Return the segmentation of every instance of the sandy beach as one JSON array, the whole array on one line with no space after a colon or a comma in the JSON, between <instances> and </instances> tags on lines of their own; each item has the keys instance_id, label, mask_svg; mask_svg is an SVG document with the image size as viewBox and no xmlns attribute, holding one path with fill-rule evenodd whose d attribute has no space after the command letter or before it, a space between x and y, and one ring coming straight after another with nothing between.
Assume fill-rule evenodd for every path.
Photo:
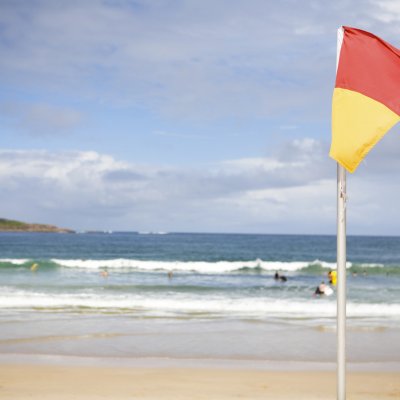
<instances>
[{"instance_id":1,"label":"sandy beach","mask_svg":"<svg viewBox=\"0 0 400 400\"><path fill-rule=\"evenodd\" d=\"M335 373L331 371L296 371L280 372L253 370L242 370L203 368L129 368L89 367L29 365L4 365L0 366L0 399L27 399L78 400L83 399L87 400L108 399L118 400L127 399L165 400L194 399L217 399L221 400L238 398L247 399L336 399ZM400 372L350 372L348 376L348 398L356 400L396 399L400 398Z\"/></svg>"}]
</instances>

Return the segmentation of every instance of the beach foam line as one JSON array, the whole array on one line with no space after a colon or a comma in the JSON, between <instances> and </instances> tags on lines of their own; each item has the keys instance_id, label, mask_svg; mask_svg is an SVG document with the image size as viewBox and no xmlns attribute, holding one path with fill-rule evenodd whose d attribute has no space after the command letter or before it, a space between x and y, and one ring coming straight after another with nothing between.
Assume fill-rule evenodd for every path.
<instances>
[{"instance_id":1,"label":"beach foam line","mask_svg":"<svg viewBox=\"0 0 400 400\"><path fill-rule=\"evenodd\" d=\"M147 296L133 294L113 295L90 293L75 293L51 294L18 290L16 291L9 290L0 294L0 309L33 309L55 311L59 311L75 309L89 309L101 311L113 310L123 312L135 312L147 315L158 316L175 316L190 315L195 318L197 313L226 316L238 316L252 318L332 318L336 317L336 303L327 299L293 300L286 299L239 297L241 298L229 298L217 295L211 296L188 296L175 294L168 298L164 296ZM347 307L348 318L400 318L400 303L384 303L362 303L348 302Z\"/></svg>"}]
</instances>

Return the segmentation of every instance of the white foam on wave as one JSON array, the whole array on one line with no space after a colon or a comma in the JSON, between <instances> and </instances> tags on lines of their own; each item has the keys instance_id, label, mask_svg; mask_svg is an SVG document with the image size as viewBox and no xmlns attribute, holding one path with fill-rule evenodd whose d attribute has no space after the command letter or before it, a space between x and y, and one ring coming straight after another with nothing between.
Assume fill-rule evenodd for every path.
<instances>
[{"instance_id":1,"label":"white foam on wave","mask_svg":"<svg viewBox=\"0 0 400 400\"><path fill-rule=\"evenodd\" d=\"M0 297L0 308L17 309L30 309L39 308L54 309L86 307L96 310L120 310L124 312L130 311L154 315L169 315L174 316L197 313L206 313L229 317L234 316L264 318L272 317L279 318L334 318L336 314L336 302L318 299L303 300L295 299L249 298L251 297L231 298L219 296L188 296L176 294L168 297L131 294L110 295L91 293L75 293L51 294L18 290L2 290ZM400 304L374 304L347 302L347 317L352 318L400 318Z\"/></svg>"},{"instance_id":2,"label":"white foam on wave","mask_svg":"<svg viewBox=\"0 0 400 400\"><path fill-rule=\"evenodd\" d=\"M289 271L294 272L302 269L313 263L305 261L282 262L278 261L265 261L258 259L250 261L218 261L214 262L198 261L167 261L145 260L125 259L122 258L118 259L105 260L59 259L53 259L52 261L64 267L93 269L108 268L122 269L127 268L149 271L165 270L168 271L183 271L190 272L195 271L201 273L222 273L238 271L243 268L250 268L248 269L260 268L266 271Z\"/></svg>"},{"instance_id":3,"label":"white foam on wave","mask_svg":"<svg viewBox=\"0 0 400 400\"><path fill-rule=\"evenodd\" d=\"M140 235L167 235L168 233L169 232L161 231L141 231L137 233Z\"/></svg>"},{"instance_id":4,"label":"white foam on wave","mask_svg":"<svg viewBox=\"0 0 400 400\"><path fill-rule=\"evenodd\" d=\"M101 260L89 259L52 259L51 261L63 267L89 269L113 268L118 269L135 269L145 271L155 271L159 270L174 271L180 271L204 273L216 273L233 272L245 268L253 269L260 268L266 271L280 271L295 272L310 266L317 265L327 269L336 269L336 263L322 261L317 259L313 261L292 261L288 262L280 261L267 261L259 259L247 261L217 261L213 262L201 261L171 261L143 260L119 258L117 259L105 259ZM21 265L33 260L27 259L5 259L0 259L0 263L10 263L16 265ZM374 263L363 263L359 265L364 268L371 268L375 267L384 268L384 264ZM346 262L346 268L351 268L354 263Z\"/></svg>"},{"instance_id":5,"label":"white foam on wave","mask_svg":"<svg viewBox=\"0 0 400 400\"><path fill-rule=\"evenodd\" d=\"M332 263L323 261L317 259L310 263L312 265L319 265L324 268L328 269L332 269L332 270L337 268L337 264L336 262ZM353 264L350 262L346 262L346 266L347 270L349 267L350 269Z\"/></svg>"},{"instance_id":6,"label":"white foam on wave","mask_svg":"<svg viewBox=\"0 0 400 400\"><path fill-rule=\"evenodd\" d=\"M10 263L16 265L21 265L29 261L29 259L0 259L0 263Z\"/></svg>"},{"instance_id":7,"label":"white foam on wave","mask_svg":"<svg viewBox=\"0 0 400 400\"><path fill-rule=\"evenodd\" d=\"M359 264L364 268L384 268L384 264L376 263L364 263L366 264L362 263L364 264Z\"/></svg>"},{"instance_id":8,"label":"white foam on wave","mask_svg":"<svg viewBox=\"0 0 400 400\"><path fill-rule=\"evenodd\" d=\"M75 268L92 269L109 268L122 269L127 268L148 271L166 270L167 271L181 271L205 273L219 273L236 271L242 268L260 268L266 271L281 271L294 272L313 265L318 265L326 269L336 269L336 263L325 262L317 259L313 261L294 261L290 262L276 261L266 261L259 259L247 261L218 261L214 262L198 261L165 261L128 259L121 258L117 259L102 260L86 259L52 259L51 261L63 267ZM0 259L0 263L10 263L16 265L21 265L33 260L27 259L5 259ZM363 263L359 265L364 268L371 268L375 267L384 268L384 264L374 263ZM354 263L346 262L346 268L351 268Z\"/></svg>"}]
</instances>

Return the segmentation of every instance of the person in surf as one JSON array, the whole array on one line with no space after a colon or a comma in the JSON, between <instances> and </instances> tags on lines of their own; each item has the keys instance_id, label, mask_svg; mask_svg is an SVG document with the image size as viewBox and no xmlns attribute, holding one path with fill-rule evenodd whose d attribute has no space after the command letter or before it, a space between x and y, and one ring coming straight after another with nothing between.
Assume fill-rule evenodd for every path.
<instances>
[{"instance_id":1,"label":"person in surf","mask_svg":"<svg viewBox=\"0 0 400 400\"><path fill-rule=\"evenodd\" d=\"M280 275L276 270L274 277L275 280L279 280L283 282L286 282L287 281L287 277L283 275Z\"/></svg>"}]
</instances>

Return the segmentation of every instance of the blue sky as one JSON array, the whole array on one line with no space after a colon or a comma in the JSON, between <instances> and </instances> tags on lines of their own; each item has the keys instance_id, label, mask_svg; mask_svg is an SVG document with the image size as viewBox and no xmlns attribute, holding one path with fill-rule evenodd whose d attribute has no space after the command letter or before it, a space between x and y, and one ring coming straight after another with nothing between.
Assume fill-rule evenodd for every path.
<instances>
[{"instance_id":1,"label":"blue sky","mask_svg":"<svg viewBox=\"0 0 400 400\"><path fill-rule=\"evenodd\" d=\"M396 1L201 1L21 1L1 0L0 5L0 182L2 194L1 216L33 222L52 223L80 230L93 229L164 231L299 233L335 234L336 202L336 164L327 157L330 140L330 112L336 60L336 30L341 24L368 30L400 47L400 7ZM356 234L398 234L399 208L399 128L394 128L349 179L348 232Z\"/></svg>"}]
</instances>

